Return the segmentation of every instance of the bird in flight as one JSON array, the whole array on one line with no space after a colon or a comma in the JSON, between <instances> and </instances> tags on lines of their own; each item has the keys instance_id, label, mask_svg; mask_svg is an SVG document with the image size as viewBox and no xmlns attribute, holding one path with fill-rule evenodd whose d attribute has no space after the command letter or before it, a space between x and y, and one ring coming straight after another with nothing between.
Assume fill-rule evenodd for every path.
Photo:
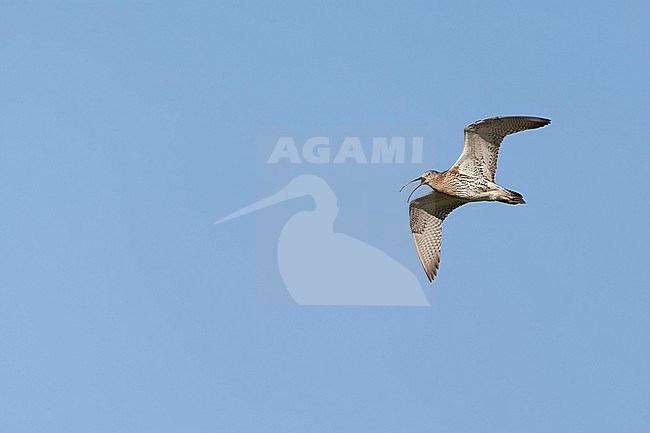
<instances>
[{"instance_id":1,"label":"bird in flight","mask_svg":"<svg viewBox=\"0 0 650 433\"><path fill-rule=\"evenodd\" d=\"M466 126L464 130L464 145L461 155L452 167L442 172L431 170L425 171L422 176L404 185L400 191L410 183L421 182L410 194L408 200L419 187L427 184L433 191L409 202L410 225L419 259L430 282L436 277L439 264L443 221L453 210L469 202L484 201L497 201L513 205L525 203L522 195L514 191L502 187L495 183L495 175L500 144L507 135L526 130L539 128L548 125L551 121L546 118L522 116L506 116L482 119Z\"/></svg>"}]
</instances>

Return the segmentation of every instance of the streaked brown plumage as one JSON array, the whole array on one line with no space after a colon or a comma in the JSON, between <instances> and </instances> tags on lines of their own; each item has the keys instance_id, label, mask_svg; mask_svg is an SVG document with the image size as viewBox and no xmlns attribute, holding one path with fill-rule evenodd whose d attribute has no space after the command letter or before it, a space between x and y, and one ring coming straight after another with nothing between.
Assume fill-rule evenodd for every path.
<instances>
[{"instance_id":1,"label":"streaked brown plumage","mask_svg":"<svg viewBox=\"0 0 650 433\"><path fill-rule=\"evenodd\" d=\"M429 185L433 191L421 197L411 200L409 206L410 222L417 254L430 282L435 278L439 265L443 221L452 211L466 203L474 201L498 201L509 204L525 204L522 194L503 188L495 183L495 175L500 144L506 136L520 131L539 128L549 124L550 120L545 118L522 116L508 116L487 118L468 125L464 130L464 145L461 155L451 168L440 173L430 169L409 183L420 181L418 186Z\"/></svg>"}]
</instances>

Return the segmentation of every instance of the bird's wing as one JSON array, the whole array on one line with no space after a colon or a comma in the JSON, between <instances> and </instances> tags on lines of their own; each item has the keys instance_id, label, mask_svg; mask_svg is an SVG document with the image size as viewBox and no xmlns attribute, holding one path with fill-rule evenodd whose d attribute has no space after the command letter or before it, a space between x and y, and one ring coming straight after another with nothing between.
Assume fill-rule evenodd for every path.
<instances>
[{"instance_id":1,"label":"bird's wing","mask_svg":"<svg viewBox=\"0 0 650 433\"><path fill-rule=\"evenodd\" d=\"M493 117L477 121L465 127L464 132L464 145L461 155L454 165L461 173L473 176L479 176L494 181L500 144L506 136L520 131L539 128L549 124L550 120L545 118L522 116L508 116L504 117Z\"/></svg>"},{"instance_id":2,"label":"bird's wing","mask_svg":"<svg viewBox=\"0 0 650 433\"><path fill-rule=\"evenodd\" d=\"M469 201L448 195L435 191L411 201L409 206L410 216L410 223L416 249L421 263L429 280L432 281L436 277L440 261L440 252L442 236L442 224L447 215L460 206Z\"/></svg>"}]
</instances>

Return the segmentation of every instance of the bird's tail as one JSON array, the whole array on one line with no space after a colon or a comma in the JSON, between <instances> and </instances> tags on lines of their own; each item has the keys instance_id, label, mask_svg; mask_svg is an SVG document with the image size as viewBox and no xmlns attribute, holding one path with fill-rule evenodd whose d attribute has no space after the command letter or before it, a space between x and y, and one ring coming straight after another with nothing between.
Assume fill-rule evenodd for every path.
<instances>
[{"instance_id":1,"label":"bird's tail","mask_svg":"<svg viewBox=\"0 0 650 433\"><path fill-rule=\"evenodd\" d=\"M502 188L502 193L497 200L498 201L509 204L525 204L525 201L522 195L519 193L508 189Z\"/></svg>"}]
</instances>

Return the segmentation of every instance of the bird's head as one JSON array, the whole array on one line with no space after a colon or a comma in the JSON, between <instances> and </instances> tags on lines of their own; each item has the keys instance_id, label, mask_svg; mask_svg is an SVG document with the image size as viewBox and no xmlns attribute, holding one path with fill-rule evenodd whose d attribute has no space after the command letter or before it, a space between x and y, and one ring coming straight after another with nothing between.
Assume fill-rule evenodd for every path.
<instances>
[{"instance_id":1,"label":"bird's head","mask_svg":"<svg viewBox=\"0 0 650 433\"><path fill-rule=\"evenodd\" d=\"M420 187L424 185L429 184L435 179L435 175L439 173L434 170L427 170L420 177L413 180L408 183L401 188L400 192L407 186L415 182L420 182L418 186L412 191L407 199L407 203L415 191ZM434 186L430 185L432 188Z\"/></svg>"},{"instance_id":2,"label":"bird's head","mask_svg":"<svg viewBox=\"0 0 650 433\"><path fill-rule=\"evenodd\" d=\"M434 175L439 173L433 170L426 170L422 175L420 179L421 184L427 184L433 181L435 177L436 176Z\"/></svg>"}]
</instances>

